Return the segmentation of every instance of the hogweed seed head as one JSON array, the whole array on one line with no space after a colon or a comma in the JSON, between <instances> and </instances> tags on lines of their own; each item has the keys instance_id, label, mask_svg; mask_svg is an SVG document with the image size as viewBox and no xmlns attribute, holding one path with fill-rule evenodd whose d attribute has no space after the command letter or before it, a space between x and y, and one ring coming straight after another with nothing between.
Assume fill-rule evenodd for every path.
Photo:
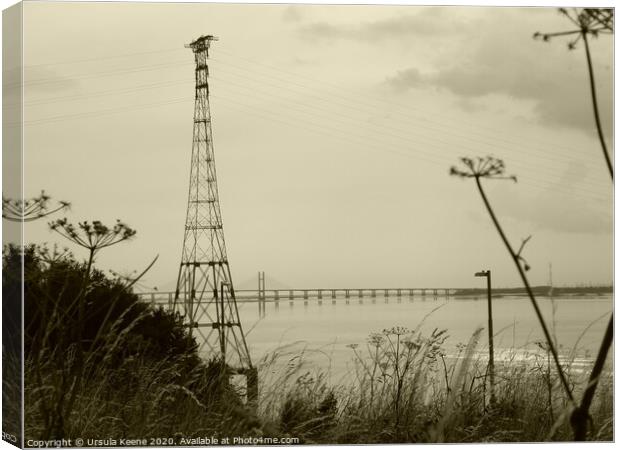
<instances>
[{"instance_id":1,"label":"hogweed seed head","mask_svg":"<svg viewBox=\"0 0 620 450\"><path fill-rule=\"evenodd\" d=\"M509 176L504 175L505 171L505 165L502 160L491 156L471 158L465 157L460 158L462 164L464 168L453 166L450 169L450 175L465 178L470 178L507 179L517 182L517 178L513 175Z\"/></svg>"},{"instance_id":2,"label":"hogweed seed head","mask_svg":"<svg viewBox=\"0 0 620 450\"><path fill-rule=\"evenodd\" d=\"M368 344L372 346L377 348L381 346L384 342L384 337L379 333L372 333L368 338Z\"/></svg>"},{"instance_id":3,"label":"hogweed seed head","mask_svg":"<svg viewBox=\"0 0 620 450\"><path fill-rule=\"evenodd\" d=\"M86 221L80 222L76 226L68 222L67 218L62 218L49 223L50 229L58 233L78 245L95 252L103 248L111 246L134 237L137 232L118 219L113 227L109 227L97 220L90 222Z\"/></svg>"},{"instance_id":4,"label":"hogweed seed head","mask_svg":"<svg viewBox=\"0 0 620 450\"><path fill-rule=\"evenodd\" d=\"M558 12L567 18L576 28L556 32L544 33L538 32L534 33L533 38L548 42L553 38L568 36L572 38L567 45L569 50L576 49L578 42L586 36L590 35L596 39L600 34L612 34L614 26L614 11L610 8L584 8L580 9L576 8L559 8Z\"/></svg>"},{"instance_id":5,"label":"hogweed seed head","mask_svg":"<svg viewBox=\"0 0 620 450\"><path fill-rule=\"evenodd\" d=\"M17 222L30 222L50 215L61 210L66 210L70 209L70 203L65 201L59 201L56 206L49 206L51 197L42 190L40 196L29 199L17 200L3 197L2 202L2 216L7 220Z\"/></svg>"}]
</instances>

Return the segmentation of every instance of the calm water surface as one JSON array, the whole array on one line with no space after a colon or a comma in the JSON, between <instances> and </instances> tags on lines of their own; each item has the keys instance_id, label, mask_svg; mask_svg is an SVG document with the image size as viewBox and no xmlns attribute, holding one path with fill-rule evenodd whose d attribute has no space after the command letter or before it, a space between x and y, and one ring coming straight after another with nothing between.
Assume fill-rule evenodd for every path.
<instances>
[{"instance_id":1,"label":"calm water surface","mask_svg":"<svg viewBox=\"0 0 620 450\"><path fill-rule=\"evenodd\" d=\"M485 327L479 347L479 351L486 351L487 299L450 299L440 298L414 299L376 296L376 299L351 297L348 305L342 297L333 304L331 298L324 298L321 305L317 299L309 299L306 306L303 300L295 300L292 306L288 300L279 301L279 306L267 302L265 317L259 318L257 303L243 303L238 305L253 360L258 361L267 354L283 346L313 350L313 363L339 372L350 366L352 355L350 344L361 344L362 349L369 334L398 326L414 329L423 321L420 329L424 335L436 328L448 330L449 337L445 345L448 354L455 351L457 343L466 343L478 327ZM568 354L576 345L578 359L590 359L595 355L613 306L612 296L554 298L554 302L547 298L539 298L539 304L561 347L561 352ZM502 297L493 300L493 312L496 354L499 358L510 350L537 351L536 341L543 341L543 336L529 300L523 297Z\"/></svg>"}]
</instances>

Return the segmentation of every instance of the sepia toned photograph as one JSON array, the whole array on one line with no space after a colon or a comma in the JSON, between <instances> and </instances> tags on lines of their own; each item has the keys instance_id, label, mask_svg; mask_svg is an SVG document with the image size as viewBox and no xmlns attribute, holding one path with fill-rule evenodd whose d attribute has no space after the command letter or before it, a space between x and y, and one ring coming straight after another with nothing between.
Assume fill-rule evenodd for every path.
<instances>
[{"instance_id":1,"label":"sepia toned photograph","mask_svg":"<svg viewBox=\"0 0 620 450\"><path fill-rule=\"evenodd\" d=\"M3 5L2 114L2 439L19 448L167 447L580 442L614 442L614 116L614 8L484 5L372 5L25 1Z\"/></svg>"}]
</instances>

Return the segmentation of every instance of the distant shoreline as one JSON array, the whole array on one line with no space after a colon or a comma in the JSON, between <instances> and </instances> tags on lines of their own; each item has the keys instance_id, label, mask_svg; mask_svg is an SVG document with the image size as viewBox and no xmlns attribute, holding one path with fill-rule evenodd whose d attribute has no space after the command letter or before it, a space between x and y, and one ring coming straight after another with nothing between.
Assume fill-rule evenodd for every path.
<instances>
[{"instance_id":1,"label":"distant shoreline","mask_svg":"<svg viewBox=\"0 0 620 450\"><path fill-rule=\"evenodd\" d=\"M586 286L582 287L552 287L552 297L575 296L599 296L613 294L613 286ZM511 296L527 296L526 288L492 288L492 295L496 297ZM486 296L487 292L485 288L469 288L467 289L458 289L450 295L457 297ZM548 297L550 292L550 286L535 286L532 289L535 296L542 297Z\"/></svg>"}]
</instances>

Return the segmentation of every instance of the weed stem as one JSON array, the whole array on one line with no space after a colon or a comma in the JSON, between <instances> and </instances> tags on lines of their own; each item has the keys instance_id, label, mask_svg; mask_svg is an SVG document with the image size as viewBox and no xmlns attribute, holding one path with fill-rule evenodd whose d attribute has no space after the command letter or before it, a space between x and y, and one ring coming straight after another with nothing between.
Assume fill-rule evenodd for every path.
<instances>
[{"instance_id":1,"label":"weed stem","mask_svg":"<svg viewBox=\"0 0 620 450\"><path fill-rule=\"evenodd\" d=\"M571 402L576 406L573 395L561 366L557 352L545 321L538 304L532 291L528 280L520 263L518 255L514 251L507 238L488 200L481 183L479 175L474 177L476 184L486 208L501 238L512 258L515 264L535 311L537 317L543 330L544 335L554 359L555 364L564 389Z\"/></svg>"},{"instance_id":2,"label":"weed stem","mask_svg":"<svg viewBox=\"0 0 620 450\"><path fill-rule=\"evenodd\" d=\"M591 95L595 120L598 136L603 152L604 156L612 181L614 177L614 171L604 137L601 124L599 112L593 68L589 46L586 32L583 29L581 33L583 38L586 55L589 77Z\"/></svg>"}]
</instances>

